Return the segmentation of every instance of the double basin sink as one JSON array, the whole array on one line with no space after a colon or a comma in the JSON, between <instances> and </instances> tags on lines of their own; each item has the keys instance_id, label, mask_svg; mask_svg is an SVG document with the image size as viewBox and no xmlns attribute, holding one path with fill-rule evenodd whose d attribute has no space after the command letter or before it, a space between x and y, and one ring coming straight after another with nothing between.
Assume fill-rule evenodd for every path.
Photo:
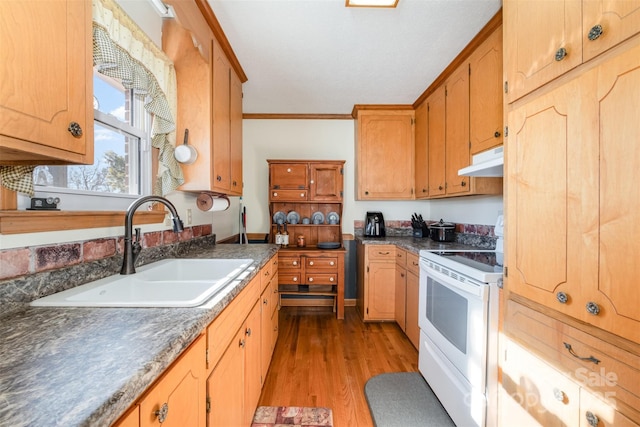
<instances>
[{"instance_id":1,"label":"double basin sink","mask_svg":"<svg viewBox=\"0 0 640 427\"><path fill-rule=\"evenodd\" d=\"M240 279L253 263L253 259L167 259L139 267L135 274L111 276L32 301L31 306L102 307L196 307L203 304L236 279Z\"/></svg>"}]
</instances>

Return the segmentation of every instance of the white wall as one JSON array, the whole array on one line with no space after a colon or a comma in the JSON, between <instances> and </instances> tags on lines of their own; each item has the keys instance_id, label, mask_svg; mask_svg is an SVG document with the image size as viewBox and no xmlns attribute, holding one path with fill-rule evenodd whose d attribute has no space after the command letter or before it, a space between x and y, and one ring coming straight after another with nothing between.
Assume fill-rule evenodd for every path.
<instances>
[{"instance_id":1,"label":"white wall","mask_svg":"<svg viewBox=\"0 0 640 427\"><path fill-rule=\"evenodd\" d=\"M334 160L345 160L345 191L342 223L344 233L353 233L353 220L364 220L366 212L370 210L381 211L387 220L409 220L413 212L420 213L426 219L444 219L451 222L494 225L498 211L502 211L502 197L479 196L433 201L355 201L354 124L353 120L263 120L253 119L243 121L244 154L243 158L244 191L243 202L246 206L248 219L248 232L265 233L269 231L268 192L268 170L267 159Z\"/></svg>"}]
</instances>

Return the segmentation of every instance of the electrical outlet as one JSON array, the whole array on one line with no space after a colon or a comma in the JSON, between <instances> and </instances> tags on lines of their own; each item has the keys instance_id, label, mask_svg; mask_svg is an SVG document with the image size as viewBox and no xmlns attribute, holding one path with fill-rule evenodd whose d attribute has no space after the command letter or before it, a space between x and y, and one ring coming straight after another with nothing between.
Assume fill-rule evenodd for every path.
<instances>
[{"instance_id":1,"label":"electrical outlet","mask_svg":"<svg viewBox=\"0 0 640 427\"><path fill-rule=\"evenodd\" d=\"M191 225L192 223L192 211L189 207L189 209L186 209L185 220L185 225Z\"/></svg>"}]
</instances>

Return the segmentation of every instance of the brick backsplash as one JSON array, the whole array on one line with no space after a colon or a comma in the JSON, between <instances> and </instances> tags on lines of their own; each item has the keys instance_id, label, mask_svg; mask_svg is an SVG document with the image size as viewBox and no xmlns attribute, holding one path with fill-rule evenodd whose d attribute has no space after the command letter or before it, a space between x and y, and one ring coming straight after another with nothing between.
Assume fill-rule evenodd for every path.
<instances>
[{"instance_id":1,"label":"brick backsplash","mask_svg":"<svg viewBox=\"0 0 640 427\"><path fill-rule=\"evenodd\" d=\"M102 238L85 241L43 246L38 246L10 249L0 251L0 280L13 278L61 268L111 257L123 253L123 236L109 238ZM207 224L184 228L184 232L176 233L170 230L145 233L142 236L142 247L147 248L166 245L212 234L212 225Z\"/></svg>"}]
</instances>

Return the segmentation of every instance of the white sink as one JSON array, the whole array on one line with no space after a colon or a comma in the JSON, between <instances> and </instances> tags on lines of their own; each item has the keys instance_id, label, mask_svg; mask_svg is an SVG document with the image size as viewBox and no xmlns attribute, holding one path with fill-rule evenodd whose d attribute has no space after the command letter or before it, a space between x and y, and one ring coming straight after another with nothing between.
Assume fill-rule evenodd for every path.
<instances>
[{"instance_id":1,"label":"white sink","mask_svg":"<svg viewBox=\"0 0 640 427\"><path fill-rule=\"evenodd\" d=\"M31 306L73 306L96 307L193 307L201 305L248 269L253 264L253 259L169 259L146 265L137 269L137 273L130 275L115 275L32 301Z\"/></svg>"}]
</instances>

